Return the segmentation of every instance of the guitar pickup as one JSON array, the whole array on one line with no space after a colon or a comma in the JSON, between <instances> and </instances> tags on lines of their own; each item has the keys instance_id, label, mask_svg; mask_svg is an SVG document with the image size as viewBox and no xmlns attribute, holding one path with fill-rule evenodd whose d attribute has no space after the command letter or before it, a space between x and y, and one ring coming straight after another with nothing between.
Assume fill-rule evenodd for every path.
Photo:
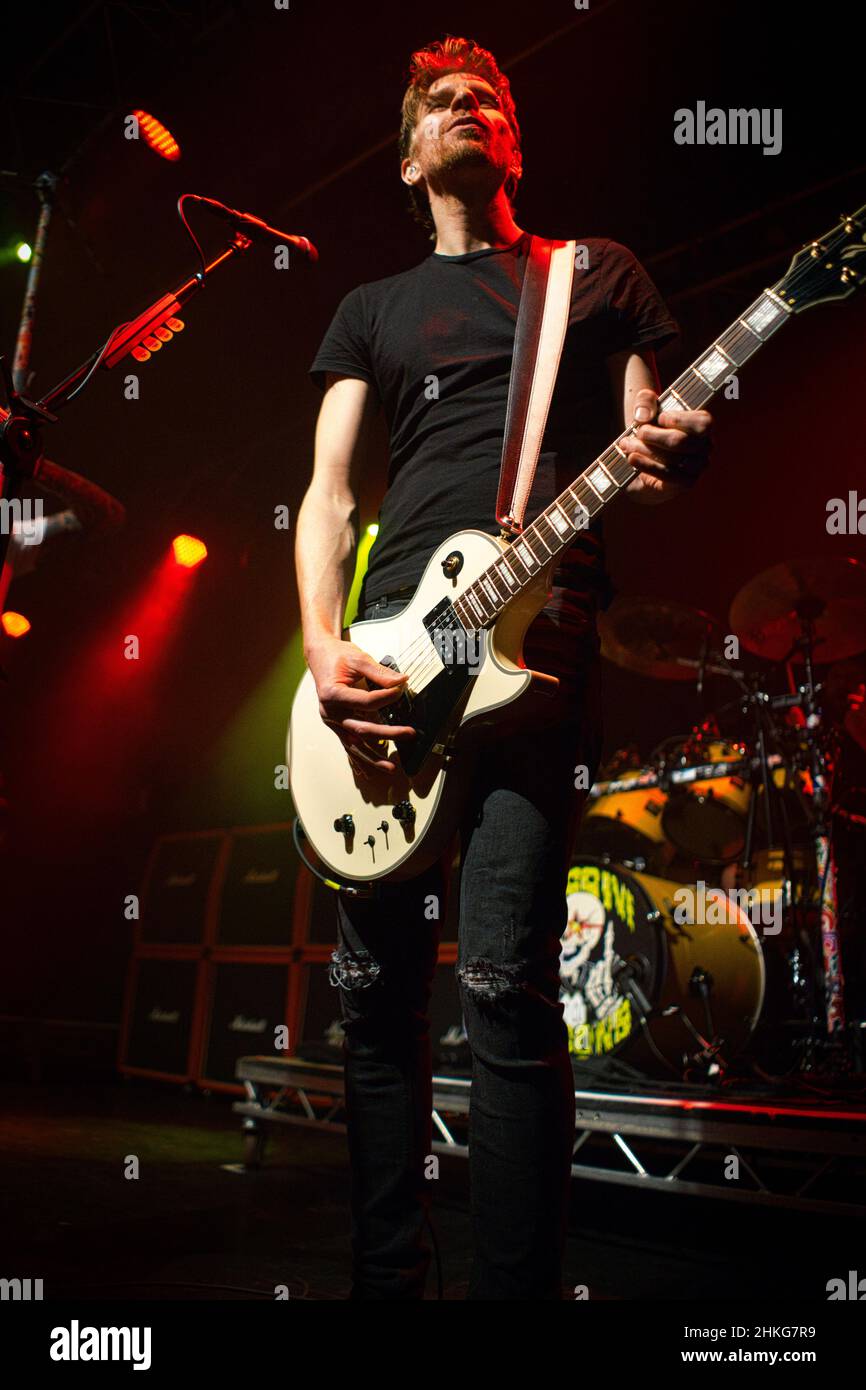
<instances>
[{"instance_id":1,"label":"guitar pickup","mask_svg":"<svg viewBox=\"0 0 866 1390\"><path fill-rule=\"evenodd\" d=\"M393 725L410 723L410 715L415 698L411 691L404 689L399 699L381 711L382 722ZM380 660L380 664L396 672L400 669L395 659L389 655L385 655Z\"/></svg>"}]
</instances>

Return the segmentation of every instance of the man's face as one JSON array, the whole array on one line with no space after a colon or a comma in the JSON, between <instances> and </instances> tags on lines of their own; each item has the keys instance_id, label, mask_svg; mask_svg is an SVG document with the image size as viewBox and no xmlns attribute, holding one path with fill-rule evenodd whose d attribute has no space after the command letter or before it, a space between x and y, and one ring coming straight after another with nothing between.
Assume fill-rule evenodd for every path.
<instances>
[{"instance_id":1,"label":"man's face","mask_svg":"<svg viewBox=\"0 0 866 1390\"><path fill-rule=\"evenodd\" d=\"M521 166L514 135L494 90L486 79L471 73L451 73L437 78L426 93L415 129L411 157L403 161L403 174L407 182L417 183L419 175L435 188L443 175L466 172L473 179L486 172L492 182L502 183L511 172L520 176ZM416 171L415 177L408 172L413 165Z\"/></svg>"}]
</instances>

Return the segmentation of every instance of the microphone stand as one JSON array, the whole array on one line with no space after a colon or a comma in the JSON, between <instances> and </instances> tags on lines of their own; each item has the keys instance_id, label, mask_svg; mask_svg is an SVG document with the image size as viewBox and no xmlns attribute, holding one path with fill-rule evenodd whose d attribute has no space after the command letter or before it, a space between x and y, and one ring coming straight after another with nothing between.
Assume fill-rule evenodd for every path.
<instances>
[{"instance_id":1,"label":"microphone stand","mask_svg":"<svg viewBox=\"0 0 866 1390\"><path fill-rule=\"evenodd\" d=\"M39 200L40 208L17 337L13 367L13 379L16 390L26 389L38 289L49 229L54 209L59 177L50 171L44 171L35 181L33 185Z\"/></svg>"},{"instance_id":2,"label":"microphone stand","mask_svg":"<svg viewBox=\"0 0 866 1390\"><path fill-rule=\"evenodd\" d=\"M111 369L176 316L182 305L203 287L216 270L249 249L253 241L241 231L235 231L231 243L208 264L176 289L167 293L130 322L118 325L100 348L38 401L27 399L20 392L5 357L0 355L0 373L5 389L8 411L0 405L0 501L8 504L2 509L8 516L10 503L18 497L25 482L39 479L39 467L44 455L43 432L45 424L57 423L56 412L66 406L90 381L97 368ZM0 526L0 573L5 562L12 526ZM26 366L29 341L22 356L20 343L15 365L20 377ZM25 305L25 319L32 322L32 306L29 313Z\"/></svg>"}]
</instances>

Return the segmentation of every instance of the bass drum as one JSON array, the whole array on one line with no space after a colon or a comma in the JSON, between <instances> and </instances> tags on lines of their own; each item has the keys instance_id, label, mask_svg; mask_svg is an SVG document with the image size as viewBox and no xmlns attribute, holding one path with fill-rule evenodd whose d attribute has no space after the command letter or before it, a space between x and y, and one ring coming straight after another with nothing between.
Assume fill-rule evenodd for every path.
<instances>
[{"instance_id":1,"label":"bass drum","mask_svg":"<svg viewBox=\"0 0 866 1390\"><path fill-rule=\"evenodd\" d=\"M719 890L679 884L583 858L572 866L567 881L568 924L563 936L560 962L561 998L573 1060L599 1064L613 1056L654 1074L683 1073L685 1060L698 1046L678 1012L663 1018L660 1011L675 1005L704 1038L711 1032L704 999L695 991L694 982L703 978L708 984L713 1033L724 1041L721 1050L726 1063L742 1053L761 1015L765 989L765 966L761 945L747 913ZM629 975L654 1010L647 1029L662 1062L645 1038L638 1010L626 988Z\"/></svg>"}]
</instances>

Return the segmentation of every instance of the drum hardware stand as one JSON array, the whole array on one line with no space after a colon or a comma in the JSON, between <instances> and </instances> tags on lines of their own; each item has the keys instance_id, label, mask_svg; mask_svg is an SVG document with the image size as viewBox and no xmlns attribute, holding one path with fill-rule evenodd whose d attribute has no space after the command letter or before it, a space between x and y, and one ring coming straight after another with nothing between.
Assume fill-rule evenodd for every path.
<instances>
[{"instance_id":1,"label":"drum hardware stand","mask_svg":"<svg viewBox=\"0 0 866 1390\"><path fill-rule=\"evenodd\" d=\"M712 1042L702 1036L695 1027L687 1013L679 1009L680 1020L698 1044L700 1050L689 1058L693 1064L706 1070L708 1080L722 1080L729 1065L720 1051L725 1041L717 1035L712 1015L711 996L714 985L713 976L701 967L695 967L689 981L689 992L701 999L705 1012L707 1032Z\"/></svg>"},{"instance_id":2,"label":"drum hardware stand","mask_svg":"<svg viewBox=\"0 0 866 1390\"><path fill-rule=\"evenodd\" d=\"M612 978L631 1003L638 1017L643 1036L656 1059L667 1069L677 1075L677 1070L657 1046L651 1034L650 1020L655 1010L639 984L637 976L644 973L639 961L634 957L625 958L618 957L611 971ZM663 1016L671 1011L665 1010ZM674 1010L679 1006L673 1006Z\"/></svg>"},{"instance_id":3,"label":"drum hardware stand","mask_svg":"<svg viewBox=\"0 0 866 1390\"><path fill-rule=\"evenodd\" d=\"M798 873L794 857L790 824L784 798L779 795L770 771L767 739L772 730L767 718L768 712L795 707L802 708L806 717L805 734L809 742L814 787L822 774L823 765L816 737L820 722L815 696L820 688L814 684L810 654L807 649L806 680L797 692L782 696L773 696L758 688L756 678L750 679L738 672L731 671L743 689L741 712L744 716L751 715L757 752L753 793L748 805L745 838L739 865L747 874L752 866L758 791L763 787L767 845L770 850L775 842L774 802L779 814L782 855L783 906L799 944L786 955L788 989L793 1008L800 1014L806 1034L800 1041L802 1071L813 1071L820 1026L817 1007L815 957L808 931L808 878L805 871ZM808 818L814 820L816 807L801 798ZM782 751L782 767L788 772L792 771L791 759ZM803 949L810 957L804 969Z\"/></svg>"},{"instance_id":4,"label":"drum hardware stand","mask_svg":"<svg viewBox=\"0 0 866 1390\"><path fill-rule=\"evenodd\" d=\"M639 980L644 972L639 958L631 957L626 958L618 957L612 969L612 977L624 996L628 997L637 1014L645 1040L656 1058L670 1071L684 1080L683 1069L679 1070L661 1053L652 1037L651 1020L654 1013L663 1018L677 1016L700 1049L689 1056L689 1063L705 1070L708 1082L722 1080L728 1065L720 1052L725 1040L717 1038L712 1017L710 997L714 982L710 974L699 967L694 968L690 982L690 992L702 996L707 1022L707 1029L713 1042L701 1035L680 1005L675 1004L656 1011L642 989Z\"/></svg>"},{"instance_id":5,"label":"drum hardware stand","mask_svg":"<svg viewBox=\"0 0 866 1390\"><path fill-rule=\"evenodd\" d=\"M685 1011L677 1003L662 1010L662 1017L677 1017L698 1047L697 1051L687 1054L687 1065L681 1069L681 1078L686 1081L689 1065L703 1070L705 1082L717 1084L723 1081L729 1065L721 1052L725 1040L716 1035L711 1013L710 994L713 983L712 976L698 967L694 970L689 983L690 992L702 997L707 1017L707 1027L712 1041L701 1034Z\"/></svg>"},{"instance_id":6,"label":"drum hardware stand","mask_svg":"<svg viewBox=\"0 0 866 1390\"><path fill-rule=\"evenodd\" d=\"M714 979L709 972L698 966L693 971L689 981L689 989L690 993L701 999L703 1004L708 1032L713 1036L714 1030L710 997L714 984Z\"/></svg>"},{"instance_id":7,"label":"drum hardware stand","mask_svg":"<svg viewBox=\"0 0 866 1390\"><path fill-rule=\"evenodd\" d=\"M819 889L821 956L823 968L824 1028L820 1050L832 1068L835 1064L849 1071L854 1061L851 1051L851 1036L846 1024L844 997L844 975L838 929L836 867L831 837L830 815L832 767L822 740L823 724L813 672L814 621L820 614L815 611L816 599L796 606L802 631L787 659L800 651L805 669L805 680L800 689L802 707L806 718L803 737L808 749L812 787L813 844Z\"/></svg>"}]
</instances>

